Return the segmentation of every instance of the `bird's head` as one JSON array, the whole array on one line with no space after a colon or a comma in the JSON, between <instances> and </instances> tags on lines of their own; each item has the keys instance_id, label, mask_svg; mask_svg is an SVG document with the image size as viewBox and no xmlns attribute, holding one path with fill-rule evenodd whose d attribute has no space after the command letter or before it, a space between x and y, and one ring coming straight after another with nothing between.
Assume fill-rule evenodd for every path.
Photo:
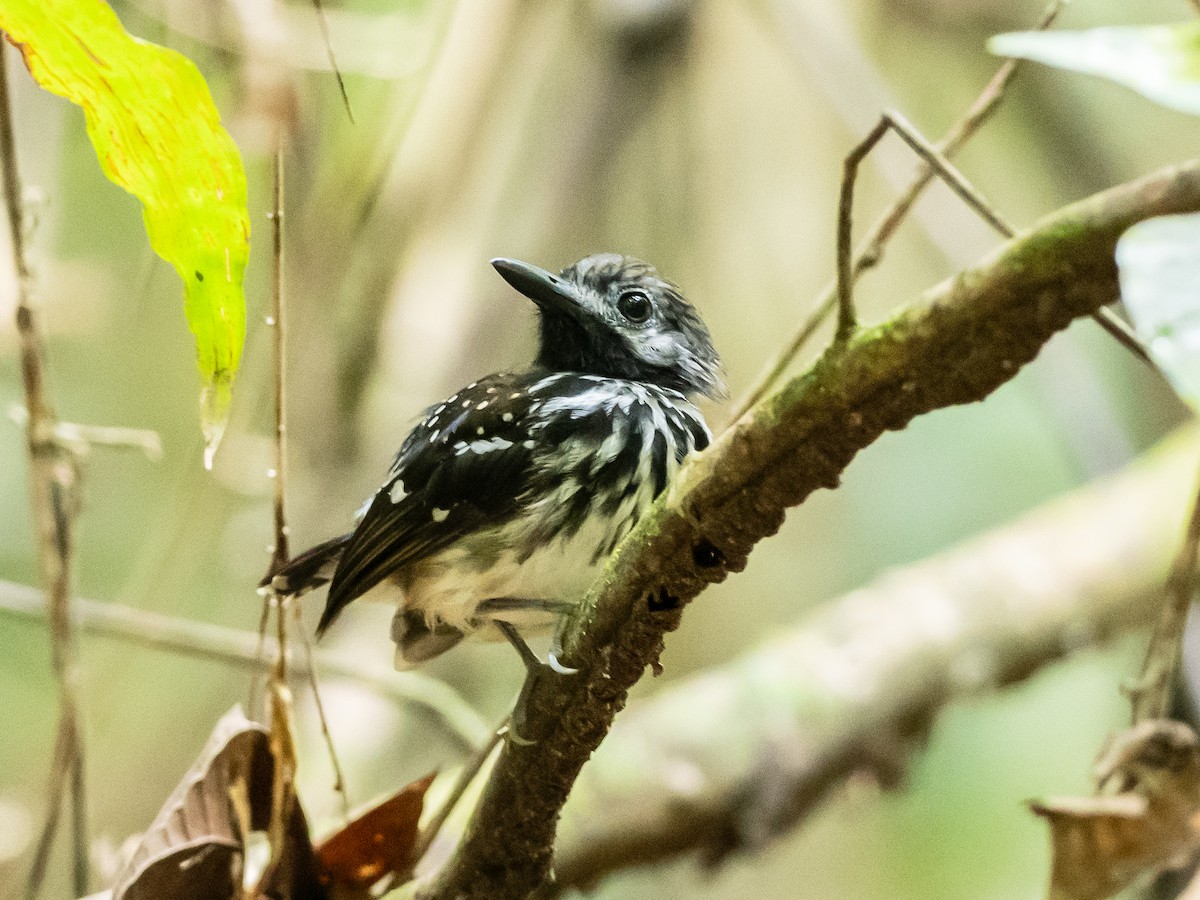
<instances>
[{"instance_id":1,"label":"bird's head","mask_svg":"<svg viewBox=\"0 0 1200 900\"><path fill-rule=\"evenodd\" d=\"M719 360L704 322L675 286L662 278L652 266L630 257L607 253L585 257L556 275L529 264L505 258L493 259L492 264L507 282L538 305L541 325L538 364L554 371L573 371L640 381L715 398L724 392Z\"/></svg>"}]
</instances>

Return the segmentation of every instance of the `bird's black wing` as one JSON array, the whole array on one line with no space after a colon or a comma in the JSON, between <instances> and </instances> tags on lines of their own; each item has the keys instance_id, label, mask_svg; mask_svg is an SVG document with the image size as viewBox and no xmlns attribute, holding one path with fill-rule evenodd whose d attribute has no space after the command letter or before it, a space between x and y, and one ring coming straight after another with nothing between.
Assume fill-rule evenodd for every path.
<instances>
[{"instance_id":1,"label":"bird's black wing","mask_svg":"<svg viewBox=\"0 0 1200 900\"><path fill-rule=\"evenodd\" d=\"M470 385L427 411L426 417L406 438L385 481L346 544L331 582L327 603L317 631L322 632L345 606L402 567L439 551L466 534L504 521L517 511L517 501L528 485L533 443L529 440L527 413L536 400L527 391L540 377L533 373L520 374L496 374Z\"/></svg>"}]
</instances>

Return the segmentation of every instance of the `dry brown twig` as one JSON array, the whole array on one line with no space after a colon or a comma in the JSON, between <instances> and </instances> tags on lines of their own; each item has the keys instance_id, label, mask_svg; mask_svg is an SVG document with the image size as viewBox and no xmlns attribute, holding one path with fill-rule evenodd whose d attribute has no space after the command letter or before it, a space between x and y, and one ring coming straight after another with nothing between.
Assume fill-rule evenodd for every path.
<instances>
[{"instance_id":1,"label":"dry brown twig","mask_svg":"<svg viewBox=\"0 0 1200 900\"><path fill-rule=\"evenodd\" d=\"M1165 718L1168 713L1175 676L1181 662L1184 630L1188 614L1196 594L1197 581L1200 576L1200 489L1197 489L1182 543L1171 569L1158 619L1149 643L1142 671L1135 684L1128 688L1131 704L1131 725L1136 726L1145 721Z\"/></svg>"},{"instance_id":2,"label":"dry brown twig","mask_svg":"<svg viewBox=\"0 0 1200 900\"><path fill-rule=\"evenodd\" d=\"M305 657L308 680L334 776L333 788L339 797L344 818L349 821L350 807L344 774L330 732L313 661L312 644L303 628L299 607L291 596L268 590L263 592L263 610L260 620L260 643L271 606L275 610L277 651L269 682L271 749L275 761L270 834L272 857L261 883L270 884L277 868L284 863L283 856L293 805L298 803L294 782L298 760L291 723L293 715L291 693L288 687L287 625L289 606L293 607ZM287 440L286 411L287 376L283 222L284 208L284 127L277 127L273 161L271 218L273 241L272 315L266 320L274 335L274 389L275 411L274 434L275 464L269 475L273 481L273 512L274 540L268 576L278 573L290 560L286 506Z\"/></svg>"},{"instance_id":3,"label":"dry brown twig","mask_svg":"<svg viewBox=\"0 0 1200 900\"><path fill-rule=\"evenodd\" d=\"M24 391L31 508L37 534L39 560L49 613L53 664L59 692L58 729L48 791L48 808L31 867L26 894L31 899L39 893L47 869L65 791L70 793L73 849L73 882L77 895L88 892L89 858L85 803L84 756L78 697L79 674L70 607L73 526L78 509L78 460L68 445L56 437L57 421L43 371L44 350L36 311L31 300L32 280L25 244L24 200L16 156L13 121L5 61L4 42L0 40L0 161L18 297L16 319Z\"/></svg>"}]
</instances>

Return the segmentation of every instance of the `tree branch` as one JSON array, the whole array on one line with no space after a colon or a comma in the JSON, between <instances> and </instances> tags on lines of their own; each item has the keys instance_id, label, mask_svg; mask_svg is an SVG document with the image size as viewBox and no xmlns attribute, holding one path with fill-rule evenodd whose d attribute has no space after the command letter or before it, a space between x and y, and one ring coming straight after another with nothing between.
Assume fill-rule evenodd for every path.
<instances>
[{"instance_id":1,"label":"tree branch","mask_svg":"<svg viewBox=\"0 0 1200 900\"><path fill-rule=\"evenodd\" d=\"M74 598L71 611L72 619L83 632L169 652L249 669L257 674L266 671L279 651L277 642L269 635L262 644L255 633L204 622L167 616L153 611L133 608L118 603ZM488 738L492 729L460 694L444 682L418 672L380 671L358 657L325 648L295 657L289 649L289 673L297 678L318 670L323 676L346 678L395 701L419 705L443 725L448 734L469 750ZM0 579L0 620L6 616L44 623L49 615L37 589Z\"/></svg>"},{"instance_id":2,"label":"tree branch","mask_svg":"<svg viewBox=\"0 0 1200 900\"><path fill-rule=\"evenodd\" d=\"M656 667L665 633L677 627L683 607L709 584L743 568L753 544L778 530L786 511L820 487L834 488L852 458L886 431L902 429L913 417L940 408L982 399L1013 376L1060 329L1118 298L1114 242L1131 225L1151 216L1200 210L1200 163L1189 163L1107 191L1056 213L1001 248L979 266L939 285L886 323L859 333L752 410L688 465L619 549L564 636L563 664L582 668L577 676L542 677L528 688L522 734L535 743L505 745L459 849L429 887L420 892L423 898L523 898L548 881L557 819L580 769L603 738L629 690L648 665Z\"/></svg>"},{"instance_id":3,"label":"tree branch","mask_svg":"<svg viewBox=\"0 0 1200 900\"><path fill-rule=\"evenodd\" d=\"M1060 658L1152 621L1188 505L1180 486L1193 478L1200 431L1193 426L1126 471L1057 501L949 552L892 573L807 615L792 630L728 665L674 685L652 699L639 702L617 721L566 809L554 861L559 888L589 888L610 872L693 852L712 864L735 851L755 851L801 822L835 788L853 774L869 774L885 785L893 782L944 706L962 697L988 692L1027 677Z\"/></svg>"}]
</instances>

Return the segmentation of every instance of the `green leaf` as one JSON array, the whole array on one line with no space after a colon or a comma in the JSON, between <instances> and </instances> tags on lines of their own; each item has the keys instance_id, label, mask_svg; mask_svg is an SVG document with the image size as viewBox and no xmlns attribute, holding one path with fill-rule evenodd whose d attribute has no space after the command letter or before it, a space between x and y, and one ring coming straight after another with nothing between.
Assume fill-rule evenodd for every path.
<instances>
[{"instance_id":1,"label":"green leaf","mask_svg":"<svg viewBox=\"0 0 1200 900\"><path fill-rule=\"evenodd\" d=\"M1200 21L1173 25L1138 27L1102 28L1077 32L1023 32L998 35L989 41L988 50L999 55L1020 57L1079 72L1103 76L1128 87L1161 104L1180 111L1200 115Z\"/></svg>"},{"instance_id":2,"label":"green leaf","mask_svg":"<svg viewBox=\"0 0 1200 900\"><path fill-rule=\"evenodd\" d=\"M1200 213L1150 219L1133 226L1118 241L1116 253L1122 297L1139 335L1148 347L1151 355L1179 392L1196 409L1200 409Z\"/></svg>"},{"instance_id":3,"label":"green leaf","mask_svg":"<svg viewBox=\"0 0 1200 900\"><path fill-rule=\"evenodd\" d=\"M83 107L88 133L106 176L141 200L146 230L154 252L173 265L185 285L185 312L197 344L197 357L202 378L201 415L208 466L225 429L233 384L245 337L243 274L248 256L249 228L244 170L238 149L223 127L203 77L190 61L178 53L129 36L104 0L0 0L0 27L19 48L32 75L43 88Z\"/></svg>"}]
</instances>

